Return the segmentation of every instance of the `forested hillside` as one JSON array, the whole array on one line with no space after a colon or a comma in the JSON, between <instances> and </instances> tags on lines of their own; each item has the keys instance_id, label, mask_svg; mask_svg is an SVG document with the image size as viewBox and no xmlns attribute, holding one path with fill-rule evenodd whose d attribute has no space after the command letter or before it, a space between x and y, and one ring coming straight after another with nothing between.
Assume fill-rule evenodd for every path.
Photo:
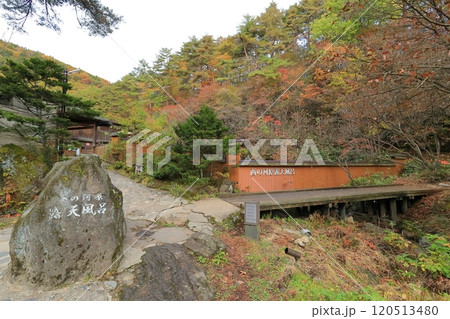
<instances>
[{"instance_id":1,"label":"forested hillside","mask_svg":"<svg viewBox=\"0 0 450 319\"><path fill-rule=\"evenodd\" d=\"M69 71L77 69L77 67L74 67L57 60L45 54L38 52L26 49L12 43L0 40L0 67L4 65L7 59L10 59L16 62L21 62L25 59L33 58L50 59L62 65ZM77 92L82 95L87 95L95 88L100 88L104 86L108 86L109 82L101 78L92 75L82 70L71 74L70 75L69 81L72 87L73 92ZM46 53L51 55L51 51Z\"/></svg>"},{"instance_id":2,"label":"forested hillside","mask_svg":"<svg viewBox=\"0 0 450 319\"><path fill-rule=\"evenodd\" d=\"M111 83L82 71L66 74L80 66L70 66L41 53L31 51L0 40L0 132L13 133L0 140L0 216L0 300L306 300L329 301L347 300L432 301L450 300L450 164L450 2L446 0L302 0L284 10L273 3L257 16L244 16L232 36L193 35L178 49L161 48L154 62L142 60L119 81ZM88 11L81 25L102 36L111 33L122 19L97 1L71 0L47 1L22 1L20 6L10 6L11 18L23 11L56 31L61 20L50 9L68 5ZM301 144L311 138L317 147L308 151L322 156L326 167L305 162L305 169L284 162L306 156ZM212 154L221 147L227 152L252 157L258 165L224 163ZM98 114L120 124L121 132L99 130L99 124L88 125ZM290 144L288 158L281 155L284 146L280 140L258 149L268 139L297 139L297 148ZM114 247L97 247L89 243L102 241L113 237ZM253 226L248 223L252 218L248 203L257 201ZM245 174L257 185L259 194L242 180ZM10 137L19 134L27 143L15 146ZM81 152L102 155L107 173L96 156L79 156ZM103 262L95 266L86 256L101 256ZM275 160L263 168L254 151L265 160ZM431 306L419 306L415 315L426 313ZM198 138L212 142L196 149ZM47 280L40 269L40 265L50 272ZM80 131L78 141L68 128ZM395 165L381 165L401 156ZM185 287L196 287L200 293L192 293ZM296 184L308 180L325 182ZM140 41L152 41L140 34Z\"/></svg>"},{"instance_id":3,"label":"forested hillside","mask_svg":"<svg viewBox=\"0 0 450 319\"><path fill-rule=\"evenodd\" d=\"M430 159L437 164L442 152L449 150L449 41L448 4L433 1L367 0L304 0L286 10L280 10L274 2L259 16L245 16L233 36L222 38L207 36L189 38L176 53L163 47L154 62L140 61L140 65L120 81L104 88L80 92L81 96L97 100L99 109L107 116L122 122L132 132L146 127L167 133L167 124L186 119L186 111L195 114L204 103L212 107L237 138L313 138L327 158L335 160L373 160L384 156L384 152L409 153L427 167ZM265 155L271 157L270 150Z\"/></svg>"},{"instance_id":4,"label":"forested hillside","mask_svg":"<svg viewBox=\"0 0 450 319\"><path fill-rule=\"evenodd\" d=\"M147 128L169 134L173 132L171 124L185 120L188 113L194 114L205 104L212 107L236 138L313 138L326 159L337 161L380 160L393 153L411 156L428 168L438 165L443 152L449 151L450 110L449 105L449 4L443 1L387 0L304 0L283 11L274 3L258 16L245 16L232 37L216 38L208 35L189 38L176 52L162 47L155 61L144 61L120 81L109 85L103 80L81 73L72 74L69 81L74 85L73 95L96 101L96 108L106 116L121 123L125 129L134 132ZM29 54L10 44L2 43L2 60L6 55L18 57ZM275 156L270 149L263 154L268 158Z\"/></svg>"}]
</instances>

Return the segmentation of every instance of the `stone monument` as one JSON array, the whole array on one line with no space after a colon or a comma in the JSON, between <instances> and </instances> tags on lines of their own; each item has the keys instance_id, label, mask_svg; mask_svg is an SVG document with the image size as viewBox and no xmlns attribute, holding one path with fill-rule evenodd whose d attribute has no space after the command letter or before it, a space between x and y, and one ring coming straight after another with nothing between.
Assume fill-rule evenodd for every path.
<instances>
[{"instance_id":1,"label":"stone monument","mask_svg":"<svg viewBox=\"0 0 450 319\"><path fill-rule=\"evenodd\" d=\"M68 161L57 163L45 178L43 189L37 198L15 224L10 242L10 271L12 279L50 288L101 275L121 256L126 227L122 206L122 193L111 182L106 170L102 168L100 158L95 155L78 156Z\"/></svg>"}]
</instances>

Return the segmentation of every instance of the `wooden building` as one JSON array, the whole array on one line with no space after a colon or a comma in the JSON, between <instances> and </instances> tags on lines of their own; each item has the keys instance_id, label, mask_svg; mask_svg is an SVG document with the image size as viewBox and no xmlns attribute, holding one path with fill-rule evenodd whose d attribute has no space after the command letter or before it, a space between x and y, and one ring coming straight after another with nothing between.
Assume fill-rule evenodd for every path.
<instances>
[{"instance_id":1,"label":"wooden building","mask_svg":"<svg viewBox=\"0 0 450 319\"><path fill-rule=\"evenodd\" d=\"M96 154L100 156L104 154L106 145L110 143L111 139L118 130L113 127L119 125L103 117L96 117L92 119L87 119L83 118L71 119L74 123L67 128L71 134L71 140L81 144L81 154ZM69 155L74 155L70 153Z\"/></svg>"},{"instance_id":2,"label":"wooden building","mask_svg":"<svg viewBox=\"0 0 450 319\"><path fill-rule=\"evenodd\" d=\"M50 120L56 116L68 117L72 124L67 128L71 134L70 140L81 143L81 153L86 154L90 154L94 153L100 156L104 154L105 149L105 145L109 143L113 134L117 131L113 127L119 125L105 118L101 117L89 118L69 116L63 112L59 106L49 107L41 116L41 119L48 120L51 128ZM38 144L31 139L26 137L26 126L17 123L13 121L9 121L4 117L0 117L0 146L7 144L13 144L21 146L25 146L31 144ZM29 108L17 98L0 101L0 111L11 113L24 117L38 119L38 115ZM75 155L76 151L65 150L66 155ZM52 140L56 147L59 141Z\"/></svg>"}]
</instances>

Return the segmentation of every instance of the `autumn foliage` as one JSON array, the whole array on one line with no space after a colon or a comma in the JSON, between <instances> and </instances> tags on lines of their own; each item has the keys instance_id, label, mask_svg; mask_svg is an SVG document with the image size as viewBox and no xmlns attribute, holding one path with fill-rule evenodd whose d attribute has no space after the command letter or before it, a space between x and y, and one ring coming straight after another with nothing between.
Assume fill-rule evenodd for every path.
<instances>
[{"instance_id":1,"label":"autumn foliage","mask_svg":"<svg viewBox=\"0 0 450 319\"><path fill-rule=\"evenodd\" d=\"M196 114L202 105L209 105L237 138L259 139L273 137L303 139L312 137L327 160L340 161L381 161L393 154L412 157L423 166L432 169L437 168L442 159L442 153L450 151L449 68L449 3L444 1L380 0L376 2L365 0L305 0L285 10L280 10L274 2L260 16L245 16L235 35L217 38L208 35L189 39L175 52L164 47L152 64L142 60L134 70L120 81L110 84L100 82L83 74L74 74L75 95L97 101L96 108L106 116L122 124L131 133L147 128L171 135L175 124L186 120L189 114Z\"/></svg>"}]
</instances>

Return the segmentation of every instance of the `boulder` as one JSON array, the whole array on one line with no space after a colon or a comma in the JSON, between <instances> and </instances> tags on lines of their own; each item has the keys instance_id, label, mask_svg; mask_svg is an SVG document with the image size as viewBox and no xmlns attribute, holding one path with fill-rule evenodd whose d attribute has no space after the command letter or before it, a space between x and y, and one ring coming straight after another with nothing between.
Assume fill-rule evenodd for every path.
<instances>
[{"instance_id":1,"label":"boulder","mask_svg":"<svg viewBox=\"0 0 450 319\"><path fill-rule=\"evenodd\" d=\"M118 284L116 281L105 281L104 284L105 288L109 291L112 291L116 289Z\"/></svg>"},{"instance_id":2,"label":"boulder","mask_svg":"<svg viewBox=\"0 0 450 319\"><path fill-rule=\"evenodd\" d=\"M75 282L86 278L103 274L121 255L126 228L122 205L122 193L112 184L106 171L102 168L100 158L94 155L76 157L69 161L57 163L45 178L43 189L37 198L15 224L10 241L10 253L11 257L10 272L13 279L45 287L54 287Z\"/></svg>"},{"instance_id":3,"label":"boulder","mask_svg":"<svg viewBox=\"0 0 450 319\"><path fill-rule=\"evenodd\" d=\"M294 243L298 245L303 248L305 248L310 241L310 240L309 236L305 235L295 240Z\"/></svg>"},{"instance_id":4,"label":"boulder","mask_svg":"<svg viewBox=\"0 0 450 319\"><path fill-rule=\"evenodd\" d=\"M211 236L207 234L201 233L195 233L182 245L186 248L191 251L197 256L199 255L205 258L210 258L216 255L220 251L226 249L226 245L222 241Z\"/></svg>"},{"instance_id":5,"label":"boulder","mask_svg":"<svg viewBox=\"0 0 450 319\"><path fill-rule=\"evenodd\" d=\"M384 233L385 229L373 224L368 222L367 221L364 225L364 229L367 231L377 233Z\"/></svg>"},{"instance_id":6,"label":"boulder","mask_svg":"<svg viewBox=\"0 0 450 319\"><path fill-rule=\"evenodd\" d=\"M347 216L347 218L346 216L344 220L345 222L346 223L351 224L355 224L354 220L352 216Z\"/></svg>"},{"instance_id":7,"label":"boulder","mask_svg":"<svg viewBox=\"0 0 450 319\"><path fill-rule=\"evenodd\" d=\"M183 209L183 207L176 207L165 211L161 214L159 216L157 220L158 222L176 225L177 226L181 226L185 225L188 220L188 216L190 212Z\"/></svg>"},{"instance_id":8,"label":"boulder","mask_svg":"<svg viewBox=\"0 0 450 319\"><path fill-rule=\"evenodd\" d=\"M185 249L180 244L165 244L163 245L147 248L140 264L136 266L134 273L135 279L133 284L123 287L121 291L121 299L129 301L180 301L213 300L214 296L207 283L207 279L203 271L197 268L195 264Z\"/></svg>"},{"instance_id":9,"label":"boulder","mask_svg":"<svg viewBox=\"0 0 450 319\"><path fill-rule=\"evenodd\" d=\"M190 222L187 225L189 229L195 232L197 232L204 233L209 235L213 235L213 227L212 225L208 223Z\"/></svg>"},{"instance_id":10,"label":"boulder","mask_svg":"<svg viewBox=\"0 0 450 319\"><path fill-rule=\"evenodd\" d=\"M219 192L222 193L233 193L233 182L231 180L227 179L224 179L219 189Z\"/></svg>"},{"instance_id":11,"label":"boulder","mask_svg":"<svg viewBox=\"0 0 450 319\"><path fill-rule=\"evenodd\" d=\"M202 214L193 212L189 214L188 219L188 225L187 223L188 228L196 232L199 232L211 235L213 234L213 227L208 221L208 219Z\"/></svg>"},{"instance_id":12,"label":"boulder","mask_svg":"<svg viewBox=\"0 0 450 319\"><path fill-rule=\"evenodd\" d=\"M419 247L423 249L424 249L428 248L431 244L429 240L425 237L423 237L419 239Z\"/></svg>"}]
</instances>

